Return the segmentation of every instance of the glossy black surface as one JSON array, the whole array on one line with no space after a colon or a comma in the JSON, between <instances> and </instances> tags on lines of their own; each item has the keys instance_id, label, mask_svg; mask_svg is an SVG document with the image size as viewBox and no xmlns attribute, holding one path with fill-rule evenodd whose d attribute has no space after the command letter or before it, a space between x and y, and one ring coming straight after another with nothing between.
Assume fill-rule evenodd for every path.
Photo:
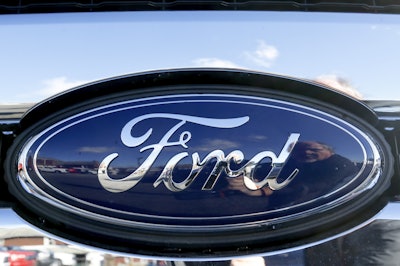
<instances>
[{"instance_id":1,"label":"glossy black surface","mask_svg":"<svg viewBox=\"0 0 400 266\"><path fill-rule=\"evenodd\" d=\"M26 0L24 1L6 1L0 5L0 14L48 13L69 12L83 12L128 11L145 11L186 10L263 10L286 11L350 12L371 13L399 13L399 7L397 3L392 1L371 1L367 0L337 1L321 1L317 0L309 1L303 1L299 0L293 1L274 1L262 0L254 1L232 0L218 0L196 1L172 0L132 1L88 1L84 0L78 1L36 1Z\"/></svg>"}]
</instances>

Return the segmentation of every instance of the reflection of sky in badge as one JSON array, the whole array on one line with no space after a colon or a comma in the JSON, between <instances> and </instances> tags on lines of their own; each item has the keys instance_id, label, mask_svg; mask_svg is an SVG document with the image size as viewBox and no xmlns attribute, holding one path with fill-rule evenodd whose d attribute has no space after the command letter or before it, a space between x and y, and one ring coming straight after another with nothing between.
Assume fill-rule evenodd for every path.
<instances>
[{"instance_id":1,"label":"reflection of sky in badge","mask_svg":"<svg viewBox=\"0 0 400 266\"><path fill-rule=\"evenodd\" d=\"M54 159L65 168L83 165L83 171L66 174L39 170L46 182L63 193L97 206L104 206L117 210L143 214L160 214L174 217L195 215L212 216L237 215L264 212L290 204L285 200L270 206L261 198L252 198L229 191L228 186L227 174L222 170L213 188L207 191L201 189L210 176L216 160L210 160L206 165L201 167L200 173L191 184L178 193L172 193L162 181L155 188L154 183L158 178L169 160L180 153L186 152L187 156L183 158L171 169L173 182L185 181L192 167L192 155L197 152L201 162L209 153L221 149L226 157L235 150L240 150L244 155L244 161L237 166L233 161L229 162L230 169L237 170L259 153L267 151L273 152L278 158L291 133L300 133L299 141L319 141L333 147L338 154L351 160L355 163L362 163L365 158L360 144L351 134L363 140L361 133L345 123L340 122L333 118L303 107L256 98L217 96L201 96L169 97L177 101L172 104L162 104L165 99L155 99L161 102L146 101L154 104L141 107L132 102L132 108L106 113L107 108L71 120L82 122L72 125L70 120L44 134L35 147L44 139L48 138L39 151L37 160L43 163L44 159ZM97 167L109 154L118 153L118 157L112 161L106 171L112 180L122 179L133 173L149 156L154 150L151 145L156 145L175 126L183 121L177 118L153 117L158 113L164 113L225 120L234 118L249 117L238 124L230 124L232 128L223 128L219 125L208 126L194 122L185 122L169 137L168 142L175 142L173 146L163 148L155 160L143 170L144 176L139 176L137 184L120 193L111 193L101 186L97 172ZM137 147L126 147L121 140L121 131L130 120L151 114L151 118L145 119L133 125L130 134L135 137L140 137L152 128L152 133L147 140ZM254 178L265 178L271 168L271 158L256 159ZM318 194L323 196L332 192L333 187L329 186ZM282 176L286 177L285 170L291 172L291 167L288 162L283 168ZM187 147L182 146L182 134L188 137L190 132L190 139L185 143ZM221 204L219 209L205 208L204 204L214 205ZM346 186L348 179L340 179L337 186ZM198 101L217 98L220 102ZM307 183L306 186L315 187L314 183ZM227 193L226 198L217 193ZM145 206L137 202L149 202ZM367 146L367 154L371 152ZM236 204L230 200L237 200Z\"/></svg>"},{"instance_id":2,"label":"reflection of sky in badge","mask_svg":"<svg viewBox=\"0 0 400 266\"><path fill-rule=\"evenodd\" d=\"M184 114L202 117L226 119L250 116L250 120L245 124L238 127L221 129L187 122L172 135L168 142L178 141L182 133L186 131L191 132L191 139L187 142L188 148L177 145L164 148L155 163L159 167L166 163L172 156L180 152L188 152L189 156L197 151L202 159L211 151L219 149L223 150L226 155L234 150L240 149L247 159L262 151L271 150L278 155L287 139L291 133L301 133L299 141L318 141L332 146L337 153L354 160L362 160L362 156L359 144L345 132L339 128L323 121L303 114L274 108L266 108L262 106L227 103L190 103L160 105L144 108L138 108L116 112L90 119L61 131L47 142L40 151L39 157L57 159L63 161L101 161L108 155L115 152L119 153L119 157L113 162L115 167L137 167L140 162L148 156L153 149L140 152L142 148L159 142L168 130L180 122L179 120L166 118L153 118L142 121L135 125L132 130L132 135L137 137L143 135L148 129L153 128L152 136L138 147L127 147L122 144L120 135L123 126L133 118L149 113L165 113Z\"/></svg>"}]
</instances>

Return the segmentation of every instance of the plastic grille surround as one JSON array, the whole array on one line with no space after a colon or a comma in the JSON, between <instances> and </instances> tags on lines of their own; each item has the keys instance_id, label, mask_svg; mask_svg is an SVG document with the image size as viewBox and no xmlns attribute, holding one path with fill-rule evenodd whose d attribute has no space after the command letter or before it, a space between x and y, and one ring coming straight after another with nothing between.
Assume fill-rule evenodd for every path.
<instances>
[{"instance_id":1,"label":"plastic grille surround","mask_svg":"<svg viewBox=\"0 0 400 266\"><path fill-rule=\"evenodd\" d=\"M324 12L341 12L394 14L400 12L400 6L398 1L370 0L334 1L330 0L320 1L315 0L279 1L266 1L226 0L222 1L212 0L199 1L183 0L123 1L98 1L94 0L78 1L45 1L23 0L9 0L0 2L0 14L16 14L39 13L82 12L126 11L154 11L177 10L238 10L291 11Z\"/></svg>"}]
</instances>

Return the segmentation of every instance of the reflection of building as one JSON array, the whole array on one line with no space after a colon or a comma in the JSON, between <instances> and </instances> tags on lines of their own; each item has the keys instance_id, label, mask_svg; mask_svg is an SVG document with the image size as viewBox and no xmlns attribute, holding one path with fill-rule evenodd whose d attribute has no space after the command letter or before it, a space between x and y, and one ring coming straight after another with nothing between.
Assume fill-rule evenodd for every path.
<instances>
[{"instance_id":1,"label":"reflection of building","mask_svg":"<svg viewBox=\"0 0 400 266\"><path fill-rule=\"evenodd\" d=\"M38 158L36 161L38 165L51 166L58 166L62 164L61 161L57 160L58 159L48 158Z\"/></svg>"},{"instance_id":2,"label":"reflection of building","mask_svg":"<svg viewBox=\"0 0 400 266\"><path fill-rule=\"evenodd\" d=\"M44 158L39 157L36 161L37 165L48 166L64 166L62 167L71 166L83 166L89 168L96 168L99 166L99 162L97 161L65 161L52 158Z\"/></svg>"},{"instance_id":3,"label":"reflection of building","mask_svg":"<svg viewBox=\"0 0 400 266\"><path fill-rule=\"evenodd\" d=\"M43 236L43 235L36 231L26 227L23 227L19 228L14 228L0 229L0 245L7 246L13 246L40 245L44 245L46 244L46 240Z\"/></svg>"},{"instance_id":4,"label":"reflection of building","mask_svg":"<svg viewBox=\"0 0 400 266\"><path fill-rule=\"evenodd\" d=\"M43 235L43 234L28 227L19 227L17 228L0 228L0 245L5 246L14 247L14 249L30 250L34 250L38 252L38 265L48 265L42 261L50 262L50 258L52 262L60 261L64 266L88 265L86 258L88 252L82 249L73 248L60 241L52 239Z\"/></svg>"},{"instance_id":5,"label":"reflection of building","mask_svg":"<svg viewBox=\"0 0 400 266\"><path fill-rule=\"evenodd\" d=\"M14 228L0 228L0 247L5 246L14 247L20 250L27 250L39 252L37 257L38 259L36 265L38 266L61 265L55 262L59 261L64 266L132 266L167 265L162 261L156 261L129 257L115 256L91 251L81 248L69 245L57 240L55 240L44 235L39 232L28 227L18 227Z\"/></svg>"},{"instance_id":6,"label":"reflection of building","mask_svg":"<svg viewBox=\"0 0 400 266\"><path fill-rule=\"evenodd\" d=\"M77 167L77 166L86 168L91 169L98 168L99 166L99 162L97 161L62 161L64 162L60 162L60 165L64 167Z\"/></svg>"}]
</instances>

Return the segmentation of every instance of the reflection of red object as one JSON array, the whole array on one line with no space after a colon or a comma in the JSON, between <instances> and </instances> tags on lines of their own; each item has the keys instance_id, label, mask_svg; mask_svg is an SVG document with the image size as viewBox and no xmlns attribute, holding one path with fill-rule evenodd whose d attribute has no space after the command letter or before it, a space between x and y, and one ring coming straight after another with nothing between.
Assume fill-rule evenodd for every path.
<instances>
[{"instance_id":1,"label":"reflection of red object","mask_svg":"<svg viewBox=\"0 0 400 266\"><path fill-rule=\"evenodd\" d=\"M69 168L68 171L70 173L77 173L78 172L77 169L73 168Z\"/></svg>"},{"instance_id":2,"label":"reflection of red object","mask_svg":"<svg viewBox=\"0 0 400 266\"><path fill-rule=\"evenodd\" d=\"M32 251L14 250L10 250L8 251L10 258L10 266L35 266L36 264L36 252Z\"/></svg>"}]
</instances>

